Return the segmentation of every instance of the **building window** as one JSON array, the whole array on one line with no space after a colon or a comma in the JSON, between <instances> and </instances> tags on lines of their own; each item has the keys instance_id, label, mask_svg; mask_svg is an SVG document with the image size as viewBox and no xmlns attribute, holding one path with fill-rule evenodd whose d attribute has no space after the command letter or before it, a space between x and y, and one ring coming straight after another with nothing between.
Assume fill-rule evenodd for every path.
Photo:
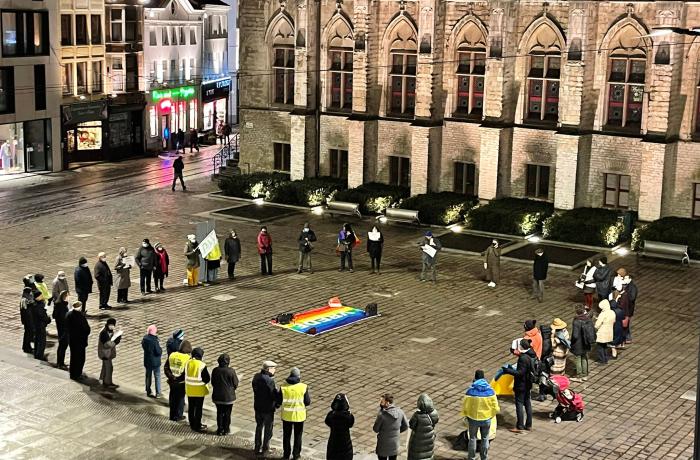
<instances>
[{"instance_id":1,"label":"building window","mask_svg":"<svg viewBox=\"0 0 700 460\"><path fill-rule=\"evenodd\" d=\"M172 39L171 43L173 46L177 46L178 45L177 28L178 27L171 27L170 30Z\"/></svg>"},{"instance_id":2,"label":"building window","mask_svg":"<svg viewBox=\"0 0 700 460\"><path fill-rule=\"evenodd\" d=\"M693 186L693 204L692 217L700 217L700 183L694 183Z\"/></svg>"},{"instance_id":3,"label":"building window","mask_svg":"<svg viewBox=\"0 0 700 460\"><path fill-rule=\"evenodd\" d=\"M123 62L121 57L112 57L112 91L124 91L124 83Z\"/></svg>"},{"instance_id":4,"label":"building window","mask_svg":"<svg viewBox=\"0 0 700 460\"><path fill-rule=\"evenodd\" d=\"M528 88L527 119L540 121L544 120L554 122L558 121L558 116L560 65L560 55L546 54L530 54L529 59Z\"/></svg>"},{"instance_id":5,"label":"building window","mask_svg":"<svg viewBox=\"0 0 700 460\"><path fill-rule=\"evenodd\" d=\"M134 91L138 90L138 62L136 54L130 54L126 56L126 91Z\"/></svg>"},{"instance_id":6,"label":"building window","mask_svg":"<svg viewBox=\"0 0 700 460\"><path fill-rule=\"evenodd\" d=\"M186 59L182 59L180 62L179 75L179 79L180 83L184 82L185 78L185 67Z\"/></svg>"},{"instance_id":7,"label":"building window","mask_svg":"<svg viewBox=\"0 0 700 460\"><path fill-rule=\"evenodd\" d=\"M390 156L389 158L390 168L389 181L390 185L396 185L408 187L410 186L410 159L406 157Z\"/></svg>"},{"instance_id":8,"label":"building window","mask_svg":"<svg viewBox=\"0 0 700 460\"><path fill-rule=\"evenodd\" d=\"M456 113L463 116L471 115L474 116L481 116L483 111L485 61L486 55L485 49L479 49L475 51L458 51L457 83L457 102Z\"/></svg>"},{"instance_id":9,"label":"building window","mask_svg":"<svg viewBox=\"0 0 700 460\"><path fill-rule=\"evenodd\" d=\"M274 143L274 164L273 169L278 171L289 172L291 171L291 145L284 143Z\"/></svg>"},{"instance_id":10,"label":"building window","mask_svg":"<svg viewBox=\"0 0 700 460\"><path fill-rule=\"evenodd\" d=\"M46 110L46 82L45 67L44 63L39 65L34 65L34 81L35 103L35 110Z\"/></svg>"},{"instance_id":11,"label":"building window","mask_svg":"<svg viewBox=\"0 0 700 460\"><path fill-rule=\"evenodd\" d=\"M63 91L63 95L69 95L73 94L73 63L64 63L63 66L62 79Z\"/></svg>"},{"instance_id":12,"label":"building window","mask_svg":"<svg viewBox=\"0 0 700 460\"><path fill-rule=\"evenodd\" d=\"M526 172L526 196L536 198L549 199L549 193L550 166L528 164Z\"/></svg>"},{"instance_id":13,"label":"building window","mask_svg":"<svg viewBox=\"0 0 700 460\"><path fill-rule=\"evenodd\" d=\"M390 83L391 87L390 108L390 114L402 116L413 116L415 107L416 69L417 56L415 52L403 52L393 51L391 55Z\"/></svg>"},{"instance_id":14,"label":"building window","mask_svg":"<svg viewBox=\"0 0 700 460\"><path fill-rule=\"evenodd\" d=\"M76 64L77 76L76 80L77 86L77 94L87 94L88 90L87 62L78 62Z\"/></svg>"},{"instance_id":15,"label":"building window","mask_svg":"<svg viewBox=\"0 0 700 460\"><path fill-rule=\"evenodd\" d=\"M14 76L14 67L0 67L0 114L14 113L15 109Z\"/></svg>"},{"instance_id":16,"label":"building window","mask_svg":"<svg viewBox=\"0 0 700 460\"><path fill-rule=\"evenodd\" d=\"M88 43L87 15L75 15L76 23L76 45L87 45Z\"/></svg>"},{"instance_id":17,"label":"building window","mask_svg":"<svg viewBox=\"0 0 700 460\"><path fill-rule=\"evenodd\" d=\"M460 193L470 196L475 196L476 189L475 186L475 164L463 162L454 162L454 173L453 192Z\"/></svg>"},{"instance_id":18,"label":"building window","mask_svg":"<svg viewBox=\"0 0 700 460\"><path fill-rule=\"evenodd\" d=\"M197 127L197 101L194 99L189 101L189 128L192 129L196 129Z\"/></svg>"},{"instance_id":19,"label":"building window","mask_svg":"<svg viewBox=\"0 0 700 460\"><path fill-rule=\"evenodd\" d=\"M156 30L155 28L151 28L149 31L149 45L152 46L157 46L157 41Z\"/></svg>"},{"instance_id":20,"label":"building window","mask_svg":"<svg viewBox=\"0 0 700 460\"><path fill-rule=\"evenodd\" d=\"M333 50L331 54L331 98L330 107L341 109L352 109L353 64L353 54L352 50Z\"/></svg>"},{"instance_id":21,"label":"building window","mask_svg":"<svg viewBox=\"0 0 700 460\"><path fill-rule=\"evenodd\" d=\"M185 30L184 26L180 26L179 29L179 39L180 45L184 45L186 44L185 39Z\"/></svg>"},{"instance_id":22,"label":"building window","mask_svg":"<svg viewBox=\"0 0 700 460\"><path fill-rule=\"evenodd\" d=\"M156 107L152 105L149 109L149 118L150 136L153 137L157 137L158 135L157 120L157 116Z\"/></svg>"},{"instance_id":23,"label":"building window","mask_svg":"<svg viewBox=\"0 0 700 460\"><path fill-rule=\"evenodd\" d=\"M294 104L294 48L274 47L274 54L275 58L273 63L274 77L274 102L284 104Z\"/></svg>"},{"instance_id":24,"label":"building window","mask_svg":"<svg viewBox=\"0 0 700 460\"><path fill-rule=\"evenodd\" d=\"M196 31L196 27L191 27L190 30L190 45L194 45L197 44Z\"/></svg>"},{"instance_id":25,"label":"building window","mask_svg":"<svg viewBox=\"0 0 700 460\"><path fill-rule=\"evenodd\" d=\"M72 32L72 16L68 14L61 14L61 46L69 46L73 45Z\"/></svg>"},{"instance_id":26,"label":"building window","mask_svg":"<svg viewBox=\"0 0 700 460\"><path fill-rule=\"evenodd\" d=\"M634 57L618 57L612 56L609 63L610 69L608 80L608 111L607 124L610 126L634 128L641 128L646 59L644 56Z\"/></svg>"},{"instance_id":27,"label":"building window","mask_svg":"<svg viewBox=\"0 0 700 460\"><path fill-rule=\"evenodd\" d=\"M330 176L336 178L347 179L348 171L348 150L331 149L329 152L330 158Z\"/></svg>"},{"instance_id":28,"label":"building window","mask_svg":"<svg viewBox=\"0 0 700 460\"><path fill-rule=\"evenodd\" d=\"M169 35L167 26L161 28L162 44L162 45L166 46L169 45Z\"/></svg>"},{"instance_id":29,"label":"building window","mask_svg":"<svg viewBox=\"0 0 700 460\"><path fill-rule=\"evenodd\" d=\"M110 10L111 27L110 31L111 33L110 37L112 42L123 42L123 27L124 21L123 14L123 10L118 8Z\"/></svg>"},{"instance_id":30,"label":"building window","mask_svg":"<svg viewBox=\"0 0 700 460\"><path fill-rule=\"evenodd\" d=\"M196 71L195 63L195 59L191 57L190 62L191 76L192 78L196 78L198 74Z\"/></svg>"},{"instance_id":31,"label":"building window","mask_svg":"<svg viewBox=\"0 0 700 460\"><path fill-rule=\"evenodd\" d=\"M2 46L3 57L14 57L40 55L48 55L49 49L49 35L48 12L40 11L13 11L3 10L1 15L2 27L2 37L3 41Z\"/></svg>"},{"instance_id":32,"label":"building window","mask_svg":"<svg viewBox=\"0 0 700 460\"><path fill-rule=\"evenodd\" d=\"M102 15L91 15L91 44L96 45L102 43Z\"/></svg>"},{"instance_id":33,"label":"building window","mask_svg":"<svg viewBox=\"0 0 700 460\"><path fill-rule=\"evenodd\" d=\"M101 93L103 90L103 78L102 61L92 61L92 93Z\"/></svg>"},{"instance_id":34,"label":"building window","mask_svg":"<svg viewBox=\"0 0 700 460\"><path fill-rule=\"evenodd\" d=\"M141 41L141 35L139 27L139 23L138 19L137 10L135 7L127 7L125 10L125 16L126 20L125 25L125 37L126 41Z\"/></svg>"},{"instance_id":35,"label":"building window","mask_svg":"<svg viewBox=\"0 0 700 460\"><path fill-rule=\"evenodd\" d=\"M605 174L605 191L604 204L606 207L623 208L629 208L630 175L610 174Z\"/></svg>"}]
</instances>

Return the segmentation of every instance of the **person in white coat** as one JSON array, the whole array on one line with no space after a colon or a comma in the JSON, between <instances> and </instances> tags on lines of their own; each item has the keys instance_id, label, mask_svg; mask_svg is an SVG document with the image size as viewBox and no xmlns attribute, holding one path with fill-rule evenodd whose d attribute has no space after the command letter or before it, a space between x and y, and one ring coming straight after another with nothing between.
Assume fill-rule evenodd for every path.
<instances>
[{"instance_id":1,"label":"person in white coat","mask_svg":"<svg viewBox=\"0 0 700 460\"><path fill-rule=\"evenodd\" d=\"M599 304L601 311L595 323L596 335L596 341L598 350L599 360L601 364L608 364L608 351L609 345L613 340L613 329L616 317L614 312L612 310L608 300L604 299Z\"/></svg>"}]
</instances>

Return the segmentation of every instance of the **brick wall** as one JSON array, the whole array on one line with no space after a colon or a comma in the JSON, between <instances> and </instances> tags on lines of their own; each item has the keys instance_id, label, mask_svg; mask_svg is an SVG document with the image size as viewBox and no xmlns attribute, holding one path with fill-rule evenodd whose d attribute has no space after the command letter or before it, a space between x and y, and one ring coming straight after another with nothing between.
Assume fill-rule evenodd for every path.
<instances>
[{"instance_id":1,"label":"brick wall","mask_svg":"<svg viewBox=\"0 0 700 460\"><path fill-rule=\"evenodd\" d=\"M330 174L329 151L331 149L349 150L348 131L350 123L345 116L333 116L325 115L321 117L321 125L320 174L326 176ZM355 154L351 159L349 155L349 161L355 161L357 155L354 151Z\"/></svg>"},{"instance_id":2,"label":"brick wall","mask_svg":"<svg viewBox=\"0 0 700 460\"><path fill-rule=\"evenodd\" d=\"M513 135L511 166L511 195L517 197L526 197L526 164L533 164L550 166L549 200L554 200L555 171L557 148L557 139L554 131L547 131L523 128L514 128Z\"/></svg>"},{"instance_id":3,"label":"brick wall","mask_svg":"<svg viewBox=\"0 0 700 460\"><path fill-rule=\"evenodd\" d=\"M377 169L376 180L380 182L388 183L390 178L389 167L389 156L399 156L411 158L412 148L411 144L412 140L412 128L409 123L396 121L382 120L378 120L377 139L376 167Z\"/></svg>"},{"instance_id":4,"label":"brick wall","mask_svg":"<svg viewBox=\"0 0 700 460\"><path fill-rule=\"evenodd\" d=\"M454 162L475 163L477 178L479 173L480 147L480 139L479 124L471 123L452 122L447 121L442 131L441 168L439 179L439 191L452 191L454 186Z\"/></svg>"},{"instance_id":5,"label":"brick wall","mask_svg":"<svg viewBox=\"0 0 700 460\"><path fill-rule=\"evenodd\" d=\"M241 147L240 159L242 171L247 171L249 163L251 171L270 170L274 167L274 159L273 142L291 143L290 135L291 129L289 112L266 111L247 109L240 112L240 127Z\"/></svg>"}]
</instances>

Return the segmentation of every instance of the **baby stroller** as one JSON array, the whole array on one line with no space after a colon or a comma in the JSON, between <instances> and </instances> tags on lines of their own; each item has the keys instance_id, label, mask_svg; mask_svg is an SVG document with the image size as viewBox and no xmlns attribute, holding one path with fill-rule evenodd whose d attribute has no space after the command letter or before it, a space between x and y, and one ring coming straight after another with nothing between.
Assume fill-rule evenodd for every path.
<instances>
[{"instance_id":1,"label":"baby stroller","mask_svg":"<svg viewBox=\"0 0 700 460\"><path fill-rule=\"evenodd\" d=\"M569 389L570 382L567 376L561 375L551 375L548 379L548 384L550 384L558 404L553 413L549 414L555 423L561 423L562 420L581 422L584 414L584 403L581 395L576 393Z\"/></svg>"}]
</instances>

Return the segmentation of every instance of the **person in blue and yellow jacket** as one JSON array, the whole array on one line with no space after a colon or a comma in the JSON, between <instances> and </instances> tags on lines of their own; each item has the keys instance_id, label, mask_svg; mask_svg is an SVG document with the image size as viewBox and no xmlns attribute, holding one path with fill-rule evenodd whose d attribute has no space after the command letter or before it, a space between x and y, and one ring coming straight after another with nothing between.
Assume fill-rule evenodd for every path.
<instances>
[{"instance_id":1,"label":"person in blue and yellow jacket","mask_svg":"<svg viewBox=\"0 0 700 460\"><path fill-rule=\"evenodd\" d=\"M483 370L477 370L472 385L466 392L463 402L461 414L469 428L468 459L474 460L476 455L477 434L480 434L482 442L481 443L480 455L481 459L486 459L488 455L490 432L493 429L495 436L496 424L496 416L500 411L496 394L489 384L484 378L484 374Z\"/></svg>"}]
</instances>

